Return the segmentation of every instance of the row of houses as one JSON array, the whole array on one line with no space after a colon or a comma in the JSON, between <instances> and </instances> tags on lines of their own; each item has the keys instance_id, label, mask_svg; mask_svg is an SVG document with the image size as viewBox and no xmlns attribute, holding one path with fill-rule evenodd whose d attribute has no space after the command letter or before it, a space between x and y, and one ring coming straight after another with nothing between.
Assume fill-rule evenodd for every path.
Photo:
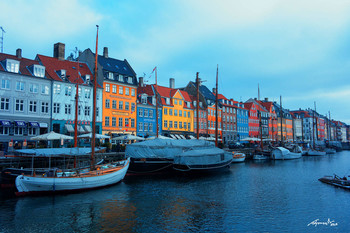
<instances>
[{"instance_id":1,"label":"row of houses","mask_svg":"<svg viewBox=\"0 0 350 233\"><path fill-rule=\"evenodd\" d=\"M112 136L120 134L132 134L145 137L156 135L158 129L159 134L175 137L181 135L185 137L195 136L198 127L200 136L215 136L215 127L218 122L218 134L224 143L239 141L248 137L261 137L273 140L287 140L310 141L312 138L344 141L349 141L349 126L341 122L332 120L310 109L294 111L289 111L273 101L252 99L242 102L236 101L208 88L199 81L195 82L191 81L184 87L175 89L175 79L170 78L168 87L151 84L145 85L142 77L138 79L135 72L127 60L119 60L108 56L108 48L105 47L102 55L98 55L97 63L96 122L96 132ZM93 96L93 90L92 81L94 77L95 55L90 49L86 49L75 58L70 56L65 60L65 45L61 43L55 43L52 57L38 54L34 59L23 58L21 49L17 50L15 55L0 53L0 77L1 83L0 92L1 96L0 111L0 151L7 151L9 147L21 148L34 146L35 142L31 141L30 137L52 131L73 136L75 127L74 123L76 114L78 119L77 134L92 132ZM218 106L216 106L216 96L218 96Z\"/></svg>"}]
</instances>

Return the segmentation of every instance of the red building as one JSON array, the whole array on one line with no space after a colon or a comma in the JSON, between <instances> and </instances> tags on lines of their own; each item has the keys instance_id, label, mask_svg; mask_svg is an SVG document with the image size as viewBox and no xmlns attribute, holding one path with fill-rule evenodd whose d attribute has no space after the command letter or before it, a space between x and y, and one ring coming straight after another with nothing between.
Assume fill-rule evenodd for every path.
<instances>
[{"instance_id":1,"label":"red building","mask_svg":"<svg viewBox=\"0 0 350 233\"><path fill-rule=\"evenodd\" d=\"M258 109L258 105L257 105L253 102L244 103L245 108L249 111L249 119L248 123L249 127L249 136L252 137L256 137L256 139L259 135L259 124Z\"/></svg>"}]
</instances>

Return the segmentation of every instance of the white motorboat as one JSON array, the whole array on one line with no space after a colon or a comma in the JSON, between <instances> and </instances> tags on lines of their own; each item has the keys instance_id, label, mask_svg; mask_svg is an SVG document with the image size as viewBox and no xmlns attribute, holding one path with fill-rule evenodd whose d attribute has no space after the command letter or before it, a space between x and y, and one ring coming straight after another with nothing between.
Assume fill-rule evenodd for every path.
<instances>
[{"instance_id":1,"label":"white motorboat","mask_svg":"<svg viewBox=\"0 0 350 233\"><path fill-rule=\"evenodd\" d=\"M276 147L272 152L272 159L277 160L285 160L298 159L302 157L302 155L301 148L299 152L292 152L287 149L283 147Z\"/></svg>"},{"instance_id":2,"label":"white motorboat","mask_svg":"<svg viewBox=\"0 0 350 233\"><path fill-rule=\"evenodd\" d=\"M232 152L233 158L232 163L236 163L243 162L245 161L246 155L243 153L236 152Z\"/></svg>"},{"instance_id":3,"label":"white motorboat","mask_svg":"<svg viewBox=\"0 0 350 233\"><path fill-rule=\"evenodd\" d=\"M307 154L309 156L319 156L326 155L326 153L327 152L318 150L312 149L310 149Z\"/></svg>"},{"instance_id":4,"label":"white motorboat","mask_svg":"<svg viewBox=\"0 0 350 233\"><path fill-rule=\"evenodd\" d=\"M30 195L50 193L79 191L82 190L94 189L115 184L119 182L124 178L130 163L130 159L129 159L114 163L106 164L97 166L94 170L87 169L66 171L54 170L50 173L27 175L21 175L16 178L16 187L18 191L16 195L20 196L25 195Z\"/></svg>"},{"instance_id":5,"label":"white motorboat","mask_svg":"<svg viewBox=\"0 0 350 233\"><path fill-rule=\"evenodd\" d=\"M270 159L270 157L262 154L256 154L253 156L253 160L266 160Z\"/></svg>"}]
</instances>

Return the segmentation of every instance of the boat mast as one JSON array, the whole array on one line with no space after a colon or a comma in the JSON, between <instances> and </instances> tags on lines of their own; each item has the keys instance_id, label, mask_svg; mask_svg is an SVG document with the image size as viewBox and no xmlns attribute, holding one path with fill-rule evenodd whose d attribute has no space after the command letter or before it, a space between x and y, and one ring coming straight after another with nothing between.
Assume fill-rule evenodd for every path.
<instances>
[{"instance_id":1,"label":"boat mast","mask_svg":"<svg viewBox=\"0 0 350 233\"><path fill-rule=\"evenodd\" d=\"M196 120L197 134L197 139L199 139L199 77L198 79L199 72L197 72L196 75L196 84L197 88L196 93L196 112L197 112L196 116Z\"/></svg>"},{"instance_id":2,"label":"boat mast","mask_svg":"<svg viewBox=\"0 0 350 233\"><path fill-rule=\"evenodd\" d=\"M97 81L97 67L98 49L98 31L99 27L100 26L96 25L97 29L96 40L95 62L94 78L93 91L93 115L92 130L91 149L91 169L94 170L95 168L94 164L95 146L95 140L96 122L96 99Z\"/></svg>"},{"instance_id":3,"label":"boat mast","mask_svg":"<svg viewBox=\"0 0 350 233\"><path fill-rule=\"evenodd\" d=\"M281 144L283 147L284 142L283 144L283 118L282 103L282 98L280 95L280 112L281 124L281 128L280 126L281 130Z\"/></svg>"},{"instance_id":4,"label":"boat mast","mask_svg":"<svg viewBox=\"0 0 350 233\"><path fill-rule=\"evenodd\" d=\"M215 132L215 144L217 148L218 146L218 66L217 64L216 80L216 90L215 88L216 93L216 97L215 108L216 112L215 115L216 119Z\"/></svg>"},{"instance_id":5,"label":"boat mast","mask_svg":"<svg viewBox=\"0 0 350 233\"><path fill-rule=\"evenodd\" d=\"M312 135L313 145L313 149L315 149L315 113L313 110L313 126Z\"/></svg>"},{"instance_id":6,"label":"boat mast","mask_svg":"<svg viewBox=\"0 0 350 233\"><path fill-rule=\"evenodd\" d=\"M331 119L330 110L329 113L329 131L331 131ZM332 138L331 136L331 132L329 132L329 138L330 142Z\"/></svg>"},{"instance_id":7,"label":"boat mast","mask_svg":"<svg viewBox=\"0 0 350 233\"><path fill-rule=\"evenodd\" d=\"M260 139L261 143L260 141L261 150L263 151L263 147L262 132L262 126L261 113L260 98L260 94L259 83L258 85L258 107L259 123L260 135Z\"/></svg>"},{"instance_id":8,"label":"boat mast","mask_svg":"<svg viewBox=\"0 0 350 233\"><path fill-rule=\"evenodd\" d=\"M156 138L158 138L159 134L159 129L158 114L158 102L157 93L158 95L157 86L157 65L155 68L155 89L156 105Z\"/></svg>"},{"instance_id":9,"label":"boat mast","mask_svg":"<svg viewBox=\"0 0 350 233\"><path fill-rule=\"evenodd\" d=\"M316 122L315 126L316 124L316 139L318 142L318 129L317 122L316 109L316 102L314 102L315 112L315 117L316 115L315 120L315 124Z\"/></svg>"},{"instance_id":10,"label":"boat mast","mask_svg":"<svg viewBox=\"0 0 350 233\"><path fill-rule=\"evenodd\" d=\"M77 147L77 140L78 142L77 138L78 124L78 106L79 94L79 90L78 92L79 88L78 79L76 79L76 86L75 103L75 116L74 125L75 123L74 130L74 147ZM78 78L79 76L79 57L78 59ZM75 165L74 163L74 167L75 169Z\"/></svg>"}]
</instances>

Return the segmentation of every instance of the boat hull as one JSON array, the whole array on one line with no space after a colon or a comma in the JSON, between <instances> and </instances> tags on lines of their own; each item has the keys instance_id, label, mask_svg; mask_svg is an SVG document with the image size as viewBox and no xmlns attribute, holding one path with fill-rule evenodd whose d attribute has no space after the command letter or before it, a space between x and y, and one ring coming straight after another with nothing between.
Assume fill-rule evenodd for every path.
<instances>
[{"instance_id":1,"label":"boat hull","mask_svg":"<svg viewBox=\"0 0 350 233\"><path fill-rule=\"evenodd\" d=\"M109 172L102 170L96 170L95 174L90 176L62 177L49 177L29 176L21 175L16 178L16 187L18 191L15 194L19 196L24 195L32 195L46 193L69 192L74 191L78 191L99 188L115 184L119 182L124 178L130 163L129 159L125 162L124 166L117 170Z\"/></svg>"},{"instance_id":2,"label":"boat hull","mask_svg":"<svg viewBox=\"0 0 350 233\"><path fill-rule=\"evenodd\" d=\"M272 159L277 160L287 160L298 159L302 157L302 152L297 153L293 152L291 152L288 150L282 147L278 147L272 151Z\"/></svg>"},{"instance_id":3,"label":"boat hull","mask_svg":"<svg viewBox=\"0 0 350 233\"><path fill-rule=\"evenodd\" d=\"M173 171L173 159L165 159L149 158L137 159L132 158L131 157L130 166L128 170L127 175L144 175L160 173L164 173Z\"/></svg>"},{"instance_id":4,"label":"boat hull","mask_svg":"<svg viewBox=\"0 0 350 233\"><path fill-rule=\"evenodd\" d=\"M246 157L246 155L242 153L233 153L233 156L232 163L237 163L244 162Z\"/></svg>"},{"instance_id":5,"label":"boat hull","mask_svg":"<svg viewBox=\"0 0 350 233\"><path fill-rule=\"evenodd\" d=\"M326 155L326 152L323 151L309 150L307 154L309 156L319 156Z\"/></svg>"},{"instance_id":6,"label":"boat hull","mask_svg":"<svg viewBox=\"0 0 350 233\"><path fill-rule=\"evenodd\" d=\"M345 180L340 178L338 178L331 176L326 176L324 177L319 179L319 181L338 187L340 187L345 189L350 190L350 182L349 180Z\"/></svg>"},{"instance_id":7,"label":"boat hull","mask_svg":"<svg viewBox=\"0 0 350 233\"><path fill-rule=\"evenodd\" d=\"M257 161L262 160L267 160L271 158L267 156L262 154L256 154L253 156L253 160L259 160Z\"/></svg>"}]
</instances>

